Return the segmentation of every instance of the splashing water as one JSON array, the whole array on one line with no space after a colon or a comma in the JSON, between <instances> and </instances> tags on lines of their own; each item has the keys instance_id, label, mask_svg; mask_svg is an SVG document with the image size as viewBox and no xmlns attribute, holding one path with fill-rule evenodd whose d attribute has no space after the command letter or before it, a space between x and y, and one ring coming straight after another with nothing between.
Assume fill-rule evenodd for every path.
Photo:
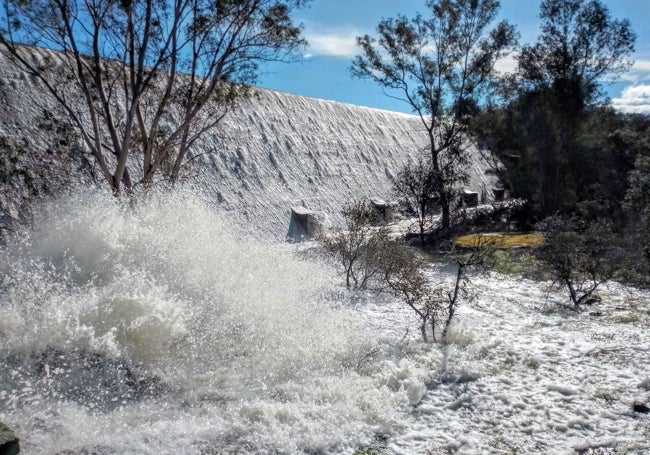
<instances>
[{"instance_id":1,"label":"splashing water","mask_svg":"<svg viewBox=\"0 0 650 455\"><path fill-rule=\"evenodd\" d=\"M647 367L650 361L650 294L643 290L626 290L614 283L603 288L599 315L542 311L542 302L560 303L563 297L546 294L546 284L492 275L471 282L479 297L473 305L462 305L448 343L429 345L416 341L414 315L396 300L345 292L330 266L316 259L299 259L291 246L242 239L236 233L244 230L187 191L122 202L106 195L76 193L66 199L43 206L34 229L14 236L0 252L0 419L18 433L25 454L76 455L143 454L348 454L367 445L399 455L439 453L570 453L612 448L627 453L648 453L648 417L632 411L632 402L650 403ZM432 279L444 274L444 266L431 269Z\"/></svg>"},{"instance_id":2,"label":"splashing water","mask_svg":"<svg viewBox=\"0 0 650 455\"><path fill-rule=\"evenodd\" d=\"M288 247L238 238L223 216L187 191L161 194L128 205L107 195L78 193L44 207L34 230L13 238L0 257L0 417L21 432L26 453L256 453L347 452L395 429L395 415L404 399L358 368L378 342L358 321L358 315L332 298L338 285L327 265L296 258Z\"/></svg>"}]
</instances>

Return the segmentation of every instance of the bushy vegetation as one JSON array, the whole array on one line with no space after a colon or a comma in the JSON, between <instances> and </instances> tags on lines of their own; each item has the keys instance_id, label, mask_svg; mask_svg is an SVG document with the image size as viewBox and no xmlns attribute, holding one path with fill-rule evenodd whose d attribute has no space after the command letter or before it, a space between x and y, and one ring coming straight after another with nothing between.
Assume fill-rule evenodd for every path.
<instances>
[{"instance_id":1,"label":"bushy vegetation","mask_svg":"<svg viewBox=\"0 0 650 455\"><path fill-rule=\"evenodd\" d=\"M380 271L380 256L384 247L388 242L388 232L383 228L375 228L377 218L374 209L367 201L351 201L344 206L341 213L345 221L345 229L328 235L321 236L320 241L326 252L338 262L344 271L347 288L367 288Z\"/></svg>"},{"instance_id":2,"label":"bushy vegetation","mask_svg":"<svg viewBox=\"0 0 650 455\"><path fill-rule=\"evenodd\" d=\"M540 6L541 31L536 41L522 46L516 56L516 70L502 79L495 76L491 59L506 51L516 40L516 32L506 23L497 24L489 38L480 38L500 7L496 1L428 1L426 5L435 21L429 23L419 16L412 20L402 17L382 21L378 26L379 40L366 35L358 40L363 52L353 63L353 75L372 79L384 88L396 90L422 119L431 139L431 156L422 155L406 164L395 179L395 192L406 212L416 218L421 246L449 248L457 236L456 245L470 247L480 241L482 232L544 229L544 235L527 233L492 238L497 247L523 246L534 249L534 261L540 276L549 277L566 289L573 308L578 309L597 300L597 287L610 278L650 284L650 119L646 116L620 114L608 107L600 85L608 78L619 75L630 67L636 36L628 19L614 18L602 0L543 0ZM495 162L494 170L510 197L524 202L508 212L493 210L458 211L458 187L464 183L461 136L468 135L492 152ZM470 29L452 30L451 23L459 24L474 19L473 39L458 41ZM486 59L481 65L465 67L452 57L463 55ZM480 41L486 53L466 51ZM439 209L440 223L433 222L432 214ZM466 80L472 89L464 93Z\"/></svg>"},{"instance_id":3,"label":"bushy vegetation","mask_svg":"<svg viewBox=\"0 0 650 455\"><path fill-rule=\"evenodd\" d=\"M620 74L632 64L629 58L634 49L635 35L628 20L614 19L601 1L565 0L544 0L540 8L541 33L535 43L524 46L517 58L516 72L500 85L505 102L488 109L473 121L479 136L504 164L498 167L499 177L511 194L529 201L532 209L531 215L539 220L557 213L574 211L581 205L595 216L617 210L625 191L623 182L631 164L627 148L611 135L624 125L620 116L603 107L600 85L605 77Z\"/></svg>"},{"instance_id":4,"label":"bushy vegetation","mask_svg":"<svg viewBox=\"0 0 650 455\"><path fill-rule=\"evenodd\" d=\"M626 233L631 243L631 249L635 249L641 253L637 258L636 268L650 278L650 120L648 120L649 127L646 132L639 140L641 150L637 154L633 170L628 175L628 186L624 206L628 220L628 228Z\"/></svg>"},{"instance_id":5,"label":"bushy vegetation","mask_svg":"<svg viewBox=\"0 0 650 455\"><path fill-rule=\"evenodd\" d=\"M435 285L427 270L427 263L420 253L400 239L391 238L389 229L385 226L374 226L377 220L372 207L366 202L354 201L346 204L342 211L346 229L324 235L320 240L324 250L342 267L347 289L369 289L379 292L386 292L396 297L412 310L417 315L420 324L419 328L424 341L445 340L460 303L472 300L472 294L469 290L470 279L468 272L471 267L483 265L492 250L493 239L484 236L464 252L455 255L450 259L456 266L456 272L450 285Z\"/></svg>"},{"instance_id":6,"label":"bushy vegetation","mask_svg":"<svg viewBox=\"0 0 650 455\"><path fill-rule=\"evenodd\" d=\"M549 274L558 288L567 290L573 310L580 311L584 306L593 304L600 301L597 291L600 285L613 277L623 256L617 244L617 239L612 235L610 226L600 222L594 222L586 225L576 218L563 218L555 217L547 220L546 235L546 241L544 245L539 251L539 256L543 261Z\"/></svg>"}]
</instances>

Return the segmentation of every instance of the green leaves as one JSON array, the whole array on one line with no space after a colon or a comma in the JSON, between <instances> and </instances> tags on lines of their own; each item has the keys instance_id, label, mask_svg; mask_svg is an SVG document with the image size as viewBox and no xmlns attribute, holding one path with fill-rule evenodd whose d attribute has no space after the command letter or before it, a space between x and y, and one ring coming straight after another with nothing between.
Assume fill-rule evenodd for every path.
<instances>
[{"instance_id":1,"label":"green leaves","mask_svg":"<svg viewBox=\"0 0 650 455\"><path fill-rule=\"evenodd\" d=\"M545 0L541 6L540 13L542 34L534 45L524 47L518 59L519 67L518 71L521 79L537 89L546 87L556 89L560 97L576 97L586 104L599 100L598 83L605 75L619 74L631 66L630 56L634 50L636 36L628 19L619 20L612 18L608 8L599 0Z\"/></svg>"},{"instance_id":2,"label":"green leaves","mask_svg":"<svg viewBox=\"0 0 650 455\"><path fill-rule=\"evenodd\" d=\"M493 74L494 65L498 57L516 42L517 34L512 26L504 22L491 31L486 30L496 16L500 3L495 0L431 0L426 3L431 15L427 18L418 15L411 19L402 16L382 20L377 27L378 39L366 35L357 39L363 53L355 58L351 70L354 77L371 79L386 88L399 90L416 113L425 116L454 116L453 107L462 103L466 105L467 98L480 96L480 89Z\"/></svg>"}]
</instances>

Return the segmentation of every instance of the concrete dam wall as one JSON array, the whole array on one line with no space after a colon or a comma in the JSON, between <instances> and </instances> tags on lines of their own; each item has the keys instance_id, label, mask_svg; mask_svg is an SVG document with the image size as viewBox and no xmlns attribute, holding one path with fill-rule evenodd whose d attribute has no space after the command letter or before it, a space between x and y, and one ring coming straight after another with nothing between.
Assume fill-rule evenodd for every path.
<instances>
[{"instance_id":1,"label":"concrete dam wall","mask_svg":"<svg viewBox=\"0 0 650 455\"><path fill-rule=\"evenodd\" d=\"M194 169L199 188L235 218L245 231L261 232L281 239L287 234L292 206L325 212L335 225L339 220L339 212L342 205L351 198L374 198L391 199L392 179L406 159L426 146L426 135L418 117L259 89L253 98L244 102L227 116L220 127L203 136L192 151L198 155ZM27 159L33 159L36 180L41 177L55 186L58 181L67 183L81 177L85 163L74 156L73 147L79 147L66 139L66 131L56 120L57 104L37 79L19 71L0 53L0 136L4 142L29 151ZM468 189L487 196L494 185L492 177L485 174L487 162L479 151L473 146L474 161L470 170L471 180ZM14 182L3 188L5 195L0 203L16 213L21 184ZM30 49L36 59L52 53L39 49ZM50 161L67 160L71 163L54 167ZM53 177L48 175L51 170L59 173Z\"/></svg>"}]
</instances>

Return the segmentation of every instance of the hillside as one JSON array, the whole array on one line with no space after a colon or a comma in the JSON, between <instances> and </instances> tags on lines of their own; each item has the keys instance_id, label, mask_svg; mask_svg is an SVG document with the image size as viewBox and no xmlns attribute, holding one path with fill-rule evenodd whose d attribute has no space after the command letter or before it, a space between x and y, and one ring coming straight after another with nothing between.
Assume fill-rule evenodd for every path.
<instances>
[{"instance_id":1,"label":"hillside","mask_svg":"<svg viewBox=\"0 0 650 455\"><path fill-rule=\"evenodd\" d=\"M279 238L286 236L292 205L324 211L336 222L340 206L351 197L390 197L391 180L405 159L427 143L418 117L259 89L253 98L245 102L227 117L222 127L205 136L195 149L200 165L194 168L198 184L226 210L231 211L247 231L261 231ZM0 117L0 145L4 150L17 149L28 151L22 155L21 167L30 170L0 181L5 198L0 201L2 211L18 216L22 202L30 192L49 193L89 176L88 165L76 157L77 142L57 112L57 105L37 80L19 71L0 54L0 102L4 107ZM476 159L469 188L484 195L490 194L491 179L485 175L486 163L474 147ZM32 57L39 60L48 55L56 61L60 56L41 49L31 49Z\"/></svg>"}]
</instances>

